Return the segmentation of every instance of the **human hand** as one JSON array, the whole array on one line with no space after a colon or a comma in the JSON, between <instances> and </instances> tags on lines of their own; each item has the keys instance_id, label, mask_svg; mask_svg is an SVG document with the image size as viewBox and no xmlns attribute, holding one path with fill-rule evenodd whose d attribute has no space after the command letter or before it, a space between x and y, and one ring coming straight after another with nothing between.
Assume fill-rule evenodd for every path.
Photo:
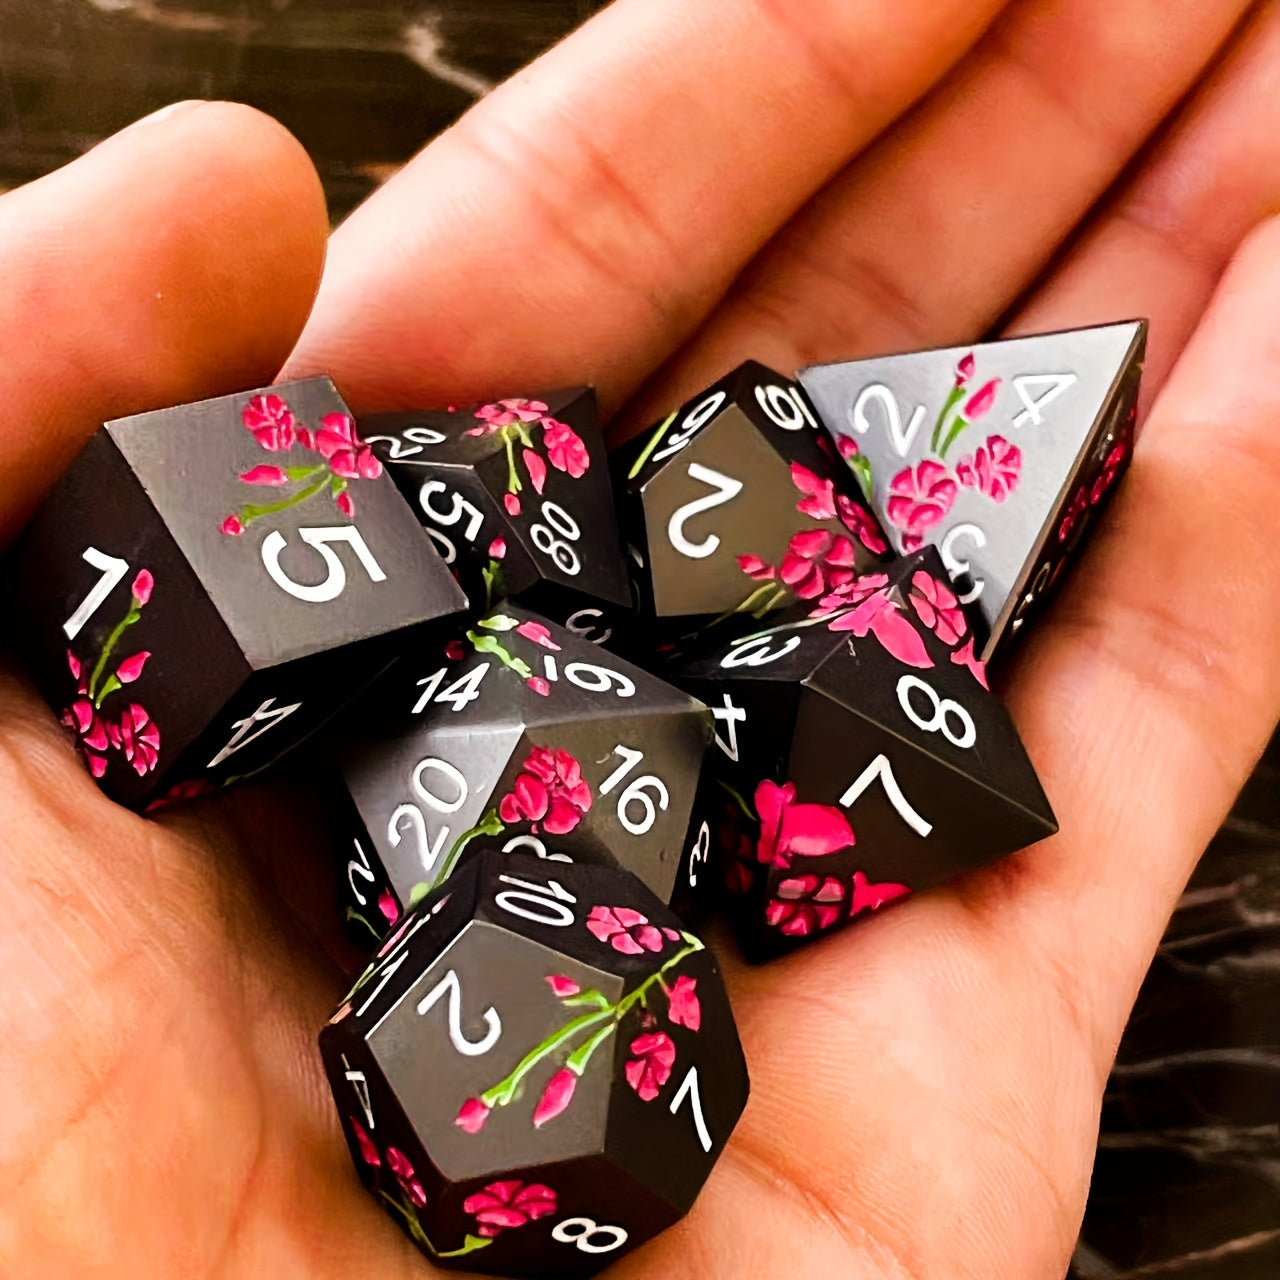
<instances>
[{"instance_id":1,"label":"human hand","mask_svg":"<svg viewBox=\"0 0 1280 1280\"><path fill-rule=\"evenodd\" d=\"M189 107L116 138L61 173L0 200L0 331L12 333L0 516L9 532L102 418L269 381L302 330L288 373L331 372L359 412L590 379L637 423L749 354L786 369L811 360L971 340L1009 313L1019 331L1150 315L1149 416L1131 473L1085 561L1007 679L1012 708L1063 826L1056 838L763 970L726 961L755 1090L745 1117L692 1215L616 1274L1060 1279L1080 1221L1105 1075L1135 992L1181 886L1270 732L1280 708L1276 409L1280 227L1268 220L1280 191L1280 11L1262 4L1161 142L1098 203L1250 7L1239 0L1018 0L970 53L997 0L900 0L894 3L624 0L488 100L337 232L318 302L303 330L324 236L315 180L299 151L263 119L233 107ZM102 799L25 683L0 681L0 955L6 980L0 1018L0 1271L18 1277L396 1278L430 1270L355 1181L319 1069L313 1038L343 984L317 942L329 880L314 848L278 854L288 802L268 787L144 822Z\"/></svg>"}]
</instances>

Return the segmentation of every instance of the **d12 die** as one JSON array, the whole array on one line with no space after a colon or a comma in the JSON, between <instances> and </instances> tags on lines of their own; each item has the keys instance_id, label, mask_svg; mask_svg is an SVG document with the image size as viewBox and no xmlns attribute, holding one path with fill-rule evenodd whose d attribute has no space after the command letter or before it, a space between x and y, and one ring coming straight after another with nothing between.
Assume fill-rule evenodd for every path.
<instances>
[{"instance_id":1,"label":"d12 die","mask_svg":"<svg viewBox=\"0 0 1280 1280\"><path fill-rule=\"evenodd\" d=\"M1014 339L980 346L818 366L801 371L800 379L843 454L862 481L898 550L909 553L927 542L938 547L964 603L976 603L985 626L980 655L987 661L1022 629L1057 578L1070 550L1082 540L1088 519L1126 467L1131 452L1147 325L1137 321L1076 331Z\"/></svg>"},{"instance_id":2,"label":"d12 die","mask_svg":"<svg viewBox=\"0 0 1280 1280\"><path fill-rule=\"evenodd\" d=\"M613 467L629 560L644 609L660 619L716 616L738 611L760 614L793 600L818 598L833 576L840 581L877 564L888 544L797 387L759 364L748 362L679 410L648 435L640 437L613 455Z\"/></svg>"},{"instance_id":3,"label":"d12 die","mask_svg":"<svg viewBox=\"0 0 1280 1280\"><path fill-rule=\"evenodd\" d=\"M254 773L311 733L393 658L401 631L464 609L466 601L408 507L358 433L330 380L315 379L110 422L92 438L13 549L8 564L11 606L24 620L16 635L39 686L73 733L93 773L112 796L134 807L171 794L197 793Z\"/></svg>"},{"instance_id":4,"label":"d12 die","mask_svg":"<svg viewBox=\"0 0 1280 1280\"><path fill-rule=\"evenodd\" d=\"M377 701L391 704L379 730L349 744L339 762L350 806L351 844L345 879L346 915L372 939L385 932L385 922L450 875L472 842L481 837L501 838L503 848L619 863L636 874L666 902L676 895L691 805L710 735L710 714L696 700L573 634L508 602L470 629L465 641L401 664L377 692Z\"/></svg>"},{"instance_id":5,"label":"d12 die","mask_svg":"<svg viewBox=\"0 0 1280 1280\"><path fill-rule=\"evenodd\" d=\"M425 1254L440 1264L514 1276L588 1276L672 1224L691 1207L745 1106L749 1081L726 994L711 952L629 874L610 867L549 863L530 856L488 855L473 861L407 916L321 1037L322 1053L356 1168Z\"/></svg>"},{"instance_id":6,"label":"d12 die","mask_svg":"<svg viewBox=\"0 0 1280 1280\"><path fill-rule=\"evenodd\" d=\"M1006 710L986 688L984 667L974 658L973 636L935 550L929 548L820 601L808 616L794 612L766 631L742 636L713 655L690 662L672 677L708 703L718 724L708 768L720 786L719 813L712 818L727 904L749 958L762 960L854 920L870 909L1046 837L1057 829L1052 811Z\"/></svg>"},{"instance_id":7,"label":"d12 die","mask_svg":"<svg viewBox=\"0 0 1280 1280\"><path fill-rule=\"evenodd\" d=\"M486 609L506 595L602 644L631 611L631 592L622 559L607 464L592 388L579 388L534 399L512 398L450 411L381 415L363 420L371 442L479 609Z\"/></svg>"}]
</instances>

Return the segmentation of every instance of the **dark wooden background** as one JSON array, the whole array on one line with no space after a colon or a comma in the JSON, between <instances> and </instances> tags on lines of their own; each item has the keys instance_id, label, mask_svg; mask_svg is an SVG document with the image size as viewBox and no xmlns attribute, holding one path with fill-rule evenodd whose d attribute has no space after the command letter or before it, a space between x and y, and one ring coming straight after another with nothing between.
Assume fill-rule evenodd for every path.
<instances>
[{"instance_id":1,"label":"dark wooden background","mask_svg":"<svg viewBox=\"0 0 1280 1280\"><path fill-rule=\"evenodd\" d=\"M48 172L124 124L169 102L188 97L243 99L277 116L307 145L324 178L335 216L341 216L471 102L599 7L590 0L0 0L0 189ZM1076 1280L1280 1280L1280 747L1274 746L1198 871L1147 982L1108 1091L1092 1198L1076 1264Z\"/></svg>"}]
</instances>

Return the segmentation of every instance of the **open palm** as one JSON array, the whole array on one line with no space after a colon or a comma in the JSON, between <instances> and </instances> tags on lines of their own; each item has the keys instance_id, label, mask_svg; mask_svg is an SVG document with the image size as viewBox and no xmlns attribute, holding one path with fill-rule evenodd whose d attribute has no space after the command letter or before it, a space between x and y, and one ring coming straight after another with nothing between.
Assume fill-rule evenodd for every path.
<instances>
[{"instance_id":1,"label":"open palm","mask_svg":"<svg viewBox=\"0 0 1280 1280\"><path fill-rule=\"evenodd\" d=\"M1039 330L1150 315L1149 412L1130 478L1068 591L1007 676L1011 707L1063 825L1058 837L764 970L743 969L723 947L755 1090L740 1127L689 1220L618 1266L618 1275L1061 1280L1083 1209L1102 1086L1131 1002L1178 892L1280 713L1280 431L1280 225L1268 220L1280 195L1280 8L1219 0L623 0L479 106L336 232L313 309L326 238L322 197L305 155L272 123L243 108L191 104L115 137L67 169L0 200L0 333L5 334L0 530L10 536L101 419L323 369L360 413L588 380L634 426L749 354L777 365L974 340L995 326ZM5 1277L347 1280L423 1275L430 1269L356 1183L323 1082L313 1038L344 984L325 944L329 875L316 831L301 830L307 794L269 786L146 822L101 798L48 711L17 674L0 678L0 1270Z\"/></svg>"}]
</instances>

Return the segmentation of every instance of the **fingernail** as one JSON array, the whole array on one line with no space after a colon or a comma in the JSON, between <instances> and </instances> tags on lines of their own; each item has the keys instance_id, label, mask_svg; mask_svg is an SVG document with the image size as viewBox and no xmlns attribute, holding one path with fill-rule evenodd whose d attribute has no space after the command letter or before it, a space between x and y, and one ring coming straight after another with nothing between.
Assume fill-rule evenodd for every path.
<instances>
[{"instance_id":1,"label":"fingernail","mask_svg":"<svg viewBox=\"0 0 1280 1280\"><path fill-rule=\"evenodd\" d=\"M186 111L206 104L206 100L191 99L180 101L167 105L152 113L124 127L118 133L123 133L143 126L147 126L161 122Z\"/></svg>"}]
</instances>

